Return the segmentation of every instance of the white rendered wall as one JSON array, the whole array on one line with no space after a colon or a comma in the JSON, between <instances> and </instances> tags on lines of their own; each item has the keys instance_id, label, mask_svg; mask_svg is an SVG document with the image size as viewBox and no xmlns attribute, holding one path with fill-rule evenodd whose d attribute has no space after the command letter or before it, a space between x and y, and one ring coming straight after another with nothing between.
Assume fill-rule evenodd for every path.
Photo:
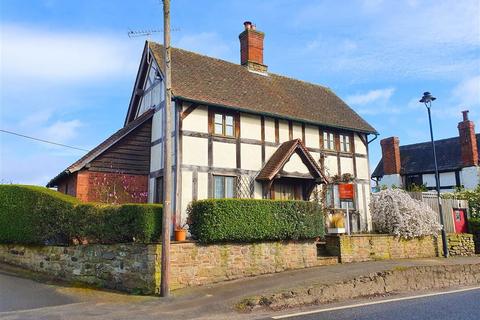
<instances>
[{"instance_id":1,"label":"white rendered wall","mask_svg":"<svg viewBox=\"0 0 480 320\"><path fill-rule=\"evenodd\" d=\"M332 176L338 174L338 163L337 156L329 155L328 154L325 158L325 162L324 162L327 175Z\"/></svg>"},{"instance_id":2,"label":"white rendered wall","mask_svg":"<svg viewBox=\"0 0 480 320\"><path fill-rule=\"evenodd\" d=\"M292 128L292 133L293 139L303 139L302 127L301 124L297 123L293 123Z\"/></svg>"},{"instance_id":3,"label":"white rendered wall","mask_svg":"<svg viewBox=\"0 0 480 320\"><path fill-rule=\"evenodd\" d=\"M240 120L240 132L241 138L246 138L250 139L261 140L261 120L260 116L256 116L243 113L241 113Z\"/></svg>"},{"instance_id":4,"label":"white rendered wall","mask_svg":"<svg viewBox=\"0 0 480 320\"><path fill-rule=\"evenodd\" d=\"M358 135L359 134L354 134L354 143L355 153L359 154L363 154L365 155L367 154L367 150L366 147Z\"/></svg>"},{"instance_id":5,"label":"white rendered wall","mask_svg":"<svg viewBox=\"0 0 480 320\"><path fill-rule=\"evenodd\" d=\"M320 148L319 141L319 131L318 127L317 127L306 125L305 130L305 139L304 143L305 143L307 147L314 148Z\"/></svg>"},{"instance_id":6,"label":"white rendered wall","mask_svg":"<svg viewBox=\"0 0 480 320\"><path fill-rule=\"evenodd\" d=\"M305 174L310 172L303 162L300 157L297 153L293 153L288 162L284 165L283 170L284 171L290 173L300 173Z\"/></svg>"},{"instance_id":7,"label":"white rendered wall","mask_svg":"<svg viewBox=\"0 0 480 320\"><path fill-rule=\"evenodd\" d=\"M365 158L356 157L357 177L358 179L362 179L370 181L370 176L368 164L368 160L369 159Z\"/></svg>"},{"instance_id":8,"label":"white rendered wall","mask_svg":"<svg viewBox=\"0 0 480 320\"><path fill-rule=\"evenodd\" d=\"M199 132L204 133L208 133L208 111L207 107L203 106L199 106L185 118L182 122L182 130ZM185 111L189 106L184 106Z\"/></svg>"},{"instance_id":9,"label":"white rendered wall","mask_svg":"<svg viewBox=\"0 0 480 320\"><path fill-rule=\"evenodd\" d=\"M471 190L476 188L479 183L479 176L480 172L479 171L479 167L473 166L471 167L467 167L462 169L460 174L461 184L467 189Z\"/></svg>"},{"instance_id":10,"label":"white rendered wall","mask_svg":"<svg viewBox=\"0 0 480 320\"><path fill-rule=\"evenodd\" d=\"M259 171L262 167L262 146L258 145L248 144L241 143L241 168L243 169Z\"/></svg>"},{"instance_id":11,"label":"white rendered wall","mask_svg":"<svg viewBox=\"0 0 480 320\"><path fill-rule=\"evenodd\" d=\"M275 142L275 123L274 119L270 118L265 118L265 141L271 142Z\"/></svg>"},{"instance_id":12,"label":"white rendered wall","mask_svg":"<svg viewBox=\"0 0 480 320\"><path fill-rule=\"evenodd\" d=\"M288 121L283 120L279 120L279 139L280 143L282 143L290 140L289 137L289 126Z\"/></svg>"},{"instance_id":13,"label":"white rendered wall","mask_svg":"<svg viewBox=\"0 0 480 320\"><path fill-rule=\"evenodd\" d=\"M232 168L236 168L236 145L232 143L213 142L213 167Z\"/></svg>"},{"instance_id":14,"label":"white rendered wall","mask_svg":"<svg viewBox=\"0 0 480 320\"><path fill-rule=\"evenodd\" d=\"M340 157L340 161L341 171L342 174L347 173L354 174L353 165L353 159L351 158L344 157Z\"/></svg>"},{"instance_id":15,"label":"white rendered wall","mask_svg":"<svg viewBox=\"0 0 480 320\"><path fill-rule=\"evenodd\" d=\"M208 140L204 138L192 137L186 136L182 136L183 151L182 158L183 164L192 165L204 166L208 166Z\"/></svg>"}]
</instances>

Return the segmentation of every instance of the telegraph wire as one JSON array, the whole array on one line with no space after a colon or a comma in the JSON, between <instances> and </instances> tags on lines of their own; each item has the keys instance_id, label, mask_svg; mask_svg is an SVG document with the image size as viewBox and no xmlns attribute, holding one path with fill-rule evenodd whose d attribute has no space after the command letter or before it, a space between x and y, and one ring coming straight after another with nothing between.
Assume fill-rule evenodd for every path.
<instances>
[{"instance_id":1,"label":"telegraph wire","mask_svg":"<svg viewBox=\"0 0 480 320\"><path fill-rule=\"evenodd\" d=\"M0 129L0 133L1 132L17 136L33 140L41 142L59 146L69 148L78 150L82 151L86 151L88 152L89 150L63 144L46 140L33 137L10 131L2 129Z\"/></svg>"}]
</instances>

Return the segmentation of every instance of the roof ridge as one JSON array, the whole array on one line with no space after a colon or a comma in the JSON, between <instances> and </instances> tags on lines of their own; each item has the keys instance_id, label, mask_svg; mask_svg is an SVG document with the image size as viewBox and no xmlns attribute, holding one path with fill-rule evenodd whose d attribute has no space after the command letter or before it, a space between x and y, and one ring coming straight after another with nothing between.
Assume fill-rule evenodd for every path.
<instances>
[{"instance_id":1,"label":"roof ridge","mask_svg":"<svg viewBox=\"0 0 480 320\"><path fill-rule=\"evenodd\" d=\"M400 146L400 150L402 148L408 147L411 147L420 145L425 144L431 144L431 141L425 141L423 142L419 142L411 144L404 145ZM446 138L435 140L434 139L435 144L437 142L443 142L449 140L459 139L459 137L457 136L455 137ZM480 133L475 135L480 135Z\"/></svg>"}]
</instances>

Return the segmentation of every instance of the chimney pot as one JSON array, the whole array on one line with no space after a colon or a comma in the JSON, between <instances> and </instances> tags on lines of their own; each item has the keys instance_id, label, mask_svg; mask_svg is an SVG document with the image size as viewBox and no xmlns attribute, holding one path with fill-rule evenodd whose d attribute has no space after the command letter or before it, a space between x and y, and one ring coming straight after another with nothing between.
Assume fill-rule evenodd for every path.
<instances>
[{"instance_id":1,"label":"chimney pot","mask_svg":"<svg viewBox=\"0 0 480 320\"><path fill-rule=\"evenodd\" d=\"M462 111L463 119L463 121L467 121L469 120L468 117L469 110L464 110L466 111Z\"/></svg>"},{"instance_id":2,"label":"chimney pot","mask_svg":"<svg viewBox=\"0 0 480 320\"><path fill-rule=\"evenodd\" d=\"M246 21L244 22L245 30L248 30L252 28L252 22L248 21Z\"/></svg>"}]
</instances>

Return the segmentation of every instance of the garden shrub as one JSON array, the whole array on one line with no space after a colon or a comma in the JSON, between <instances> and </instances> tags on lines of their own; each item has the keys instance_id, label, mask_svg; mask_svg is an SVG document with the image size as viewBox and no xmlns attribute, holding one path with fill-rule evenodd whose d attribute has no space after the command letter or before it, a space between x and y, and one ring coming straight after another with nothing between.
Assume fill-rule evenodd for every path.
<instances>
[{"instance_id":1,"label":"garden shrub","mask_svg":"<svg viewBox=\"0 0 480 320\"><path fill-rule=\"evenodd\" d=\"M188 218L189 230L193 237L203 243L234 242L253 242L275 240L286 240L309 239L324 235L324 215L319 205L315 202L242 199L209 199L192 202L188 209Z\"/></svg>"},{"instance_id":2,"label":"garden shrub","mask_svg":"<svg viewBox=\"0 0 480 320\"><path fill-rule=\"evenodd\" d=\"M73 197L43 187L16 185L0 185L0 243L41 244L67 244L79 242L101 243L136 242L152 242L159 238L161 230L162 206L157 204L136 204L110 205L95 203L84 203Z\"/></svg>"},{"instance_id":3,"label":"garden shrub","mask_svg":"<svg viewBox=\"0 0 480 320\"><path fill-rule=\"evenodd\" d=\"M387 189L373 194L369 205L374 228L377 232L389 234L406 238L420 237L430 235L437 236L442 227L437 221L437 214L426 204L410 197L407 192L400 189Z\"/></svg>"},{"instance_id":4,"label":"garden shrub","mask_svg":"<svg viewBox=\"0 0 480 320\"><path fill-rule=\"evenodd\" d=\"M480 218L469 218L468 221L469 225L469 229L470 233L474 234L475 235L480 235Z\"/></svg>"}]
</instances>

